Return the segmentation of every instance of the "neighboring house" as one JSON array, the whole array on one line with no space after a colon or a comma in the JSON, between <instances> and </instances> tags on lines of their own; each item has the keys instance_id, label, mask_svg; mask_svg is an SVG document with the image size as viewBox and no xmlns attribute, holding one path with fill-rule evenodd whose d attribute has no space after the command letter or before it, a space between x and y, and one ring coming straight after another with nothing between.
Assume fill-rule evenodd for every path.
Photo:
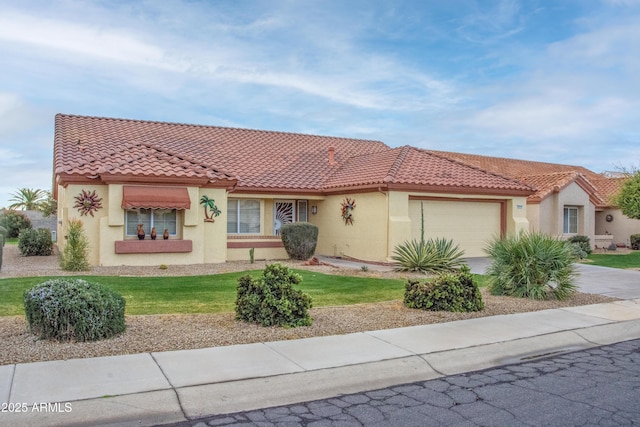
<instances>
[{"instance_id":1,"label":"neighboring house","mask_svg":"<svg viewBox=\"0 0 640 427\"><path fill-rule=\"evenodd\" d=\"M640 221L626 217L617 207L613 206L610 200L617 192L625 178L611 178L593 172L583 167L459 153L437 152L441 155L485 170L500 173L534 187L537 191L527 198L527 217L531 230L538 230L549 234L567 237L578 234L590 236L593 247L607 247L612 243L620 246L629 245L629 236L640 232Z\"/></svg>"},{"instance_id":2,"label":"neighboring house","mask_svg":"<svg viewBox=\"0 0 640 427\"><path fill-rule=\"evenodd\" d=\"M249 249L255 248L255 259L279 259L287 257L279 235L281 224L305 220L319 227L318 254L381 262L388 262L396 245L421 235L423 212L425 237L443 237L453 239L465 250L467 256L482 256L487 240L495 236L530 229L527 217L527 198L537 193L533 186L500 172L470 164L441 153L409 147L391 148L378 141L363 140L244 129L68 115L57 115L55 122L54 157L54 196L58 202L58 240L62 250L70 219L81 219L90 242L90 262L94 265L146 265L212 263L249 259ZM211 209L200 204L203 197L213 201L220 214L216 218ZM136 233L141 223L146 239L140 241ZM157 240L149 240L151 226L157 230ZM161 237L165 228L169 236L166 240ZM344 218L345 209L353 221Z\"/></svg>"}]
</instances>

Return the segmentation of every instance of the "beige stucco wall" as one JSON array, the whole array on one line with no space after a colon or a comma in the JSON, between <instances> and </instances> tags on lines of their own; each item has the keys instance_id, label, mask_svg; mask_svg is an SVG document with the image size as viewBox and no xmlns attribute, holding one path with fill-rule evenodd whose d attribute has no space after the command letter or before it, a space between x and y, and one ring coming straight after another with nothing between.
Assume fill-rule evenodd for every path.
<instances>
[{"instance_id":1,"label":"beige stucco wall","mask_svg":"<svg viewBox=\"0 0 640 427\"><path fill-rule=\"evenodd\" d=\"M319 227L319 237L316 253L329 256L341 256L373 261L385 261L387 250L387 228L388 206L387 194L375 191L370 193L361 193L329 196L324 200L318 202L318 215L310 215L310 221ZM341 215L342 202L347 197L355 201L356 206L353 212L353 224L346 225Z\"/></svg>"},{"instance_id":2,"label":"beige stucco wall","mask_svg":"<svg viewBox=\"0 0 640 427\"><path fill-rule=\"evenodd\" d=\"M449 198L462 200L471 198L496 199L505 197L487 196L482 197L474 196L465 197L458 194L422 193L392 191L388 193L383 193L377 192L351 194L327 197L318 207L317 224L319 228L319 240L317 254L332 256L344 256L368 261L389 262L396 246L413 238L419 238L420 230L420 222L419 203L411 203L409 197L428 197ZM506 207L506 232L512 233L528 229L529 224L526 218L526 198L507 198ZM345 225L340 215L341 203L346 196L356 200L353 225ZM467 256L484 256L483 248L484 242L470 246L464 241L459 241L460 245L465 249ZM457 219L446 224L447 214L446 209L442 216L445 220L439 224L455 231L460 225ZM460 210L452 203L452 218L459 217ZM496 220L499 228L499 207ZM494 227L487 235L493 234Z\"/></svg>"},{"instance_id":3,"label":"beige stucco wall","mask_svg":"<svg viewBox=\"0 0 640 427\"><path fill-rule=\"evenodd\" d=\"M593 244L596 232L595 225L596 217L594 204L590 202L588 194L579 186L574 182L560 191L549 196L538 204L527 206L527 216L531 225L531 230L543 232L555 236L568 237L573 234L563 234L564 218L564 207L578 207L578 234L589 236Z\"/></svg>"},{"instance_id":4,"label":"beige stucco wall","mask_svg":"<svg viewBox=\"0 0 640 427\"><path fill-rule=\"evenodd\" d=\"M618 245L630 246L630 235L635 234L640 234L640 220L632 219L625 216L620 209L616 209L610 208L596 213L595 231L596 235L603 235L607 234L612 235L612 242ZM610 223L606 221L606 215L612 215L613 219Z\"/></svg>"},{"instance_id":5,"label":"beige stucco wall","mask_svg":"<svg viewBox=\"0 0 640 427\"><path fill-rule=\"evenodd\" d=\"M191 187L187 187L191 203L191 209L178 211L178 237L183 240L192 240L192 251L187 253L167 253L115 254L115 242L135 238L125 236L125 216L122 207L122 185L115 185L70 185L65 188L59 187L58 207L59 221L58 230L60 251L64 249L68 221L73 218L82 219L89 244L89 262L93 265L113 266L122 265L135 265L139 266L165 264L169 265L184 264L213 263L224 262L226 258L226 190ZM102 209L95 212L93 218L89 215L82 216L73 206L75 202L74 197L82 191L95 191L102 199ZM213 198L222 213L214 222L205 222L204 209L198 202L203 195ZM148 239L150 230L146 230Z\"/></svg>"}]
</instances>

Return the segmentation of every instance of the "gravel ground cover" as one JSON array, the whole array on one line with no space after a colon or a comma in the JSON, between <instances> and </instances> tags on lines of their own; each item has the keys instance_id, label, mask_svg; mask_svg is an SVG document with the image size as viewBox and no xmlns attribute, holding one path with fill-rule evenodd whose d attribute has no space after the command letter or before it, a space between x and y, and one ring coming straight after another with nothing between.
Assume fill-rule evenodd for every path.
<instances>
[{"instance_id":1,"label":"gravel ground cover","mask_svg":"<svg viewBox=\"0 0 640 427\"><path fill-rule=\"evenodd\" d=\"M234 313L198 315L166 315L126 316L127 328L125 333L112 339L87 343L61 343L38 339L28 332L25 319L21 316L0 317L0 365L31 362L188 349L323 336L435 323L481 317L608 302L616 299L598 295L579 293L564 301L534 301L508 297L492 296L483 288L484 311L477 313L429 312L405 308L401 301L333 307L312 308L310 312L313 319L313 326L288 329L273 327L268 328L236 321ZM95 267L89 274L102 275L166 276L211 274L264 268L265 262L257 261L254 265L247 262L231 262L223 264L207 264L184 266L170 266L165 271L156 267ZM58 255L47 257L21 257L16 246L6 245L4 252L4 259L0 278L30 276L74 275L58 269ZM327 265L309 266L302 262L286 262L291 268L308 269L329 274L369 277L408 278L408 274L393 272L364 272L359 270L339 269Z\"/></svg>"}]
</instances>

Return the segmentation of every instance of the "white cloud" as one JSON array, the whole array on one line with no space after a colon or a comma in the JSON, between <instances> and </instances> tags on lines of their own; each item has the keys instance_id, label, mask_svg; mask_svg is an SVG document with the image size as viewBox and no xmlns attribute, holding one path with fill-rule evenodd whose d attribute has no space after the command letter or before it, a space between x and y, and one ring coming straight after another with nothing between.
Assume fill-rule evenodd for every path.
<instances>
[{"instance_id":1,"label":"white cloud","mask_svg":"<svg viewBox=\"0 0 640 427\"><path fill-rule=\"evenodd\" d=\"M166 59L164 50L159 47L143 41L127 31L99 26L93 26L50 19L9 11L0 15L0 40L42 48L38 53L51 49L63 52L68 55L80 55L100 60L111 61L140 65L172 70L179 70L183 68L184 64L169 63Z\"/></svg>"}]
</instances>

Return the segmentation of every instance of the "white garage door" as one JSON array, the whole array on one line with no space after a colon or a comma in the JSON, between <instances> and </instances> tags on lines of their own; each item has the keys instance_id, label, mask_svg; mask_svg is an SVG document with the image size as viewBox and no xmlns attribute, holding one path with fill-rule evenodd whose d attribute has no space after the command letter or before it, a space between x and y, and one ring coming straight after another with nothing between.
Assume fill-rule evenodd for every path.
<instances>
[{"instance_id":1,"label":"white garage door","mask_svg":"<svg viewBox=\"0 0 640 427\"><path fill-rule=\"evenodd\" d=\"M501 204L496 202L455 201L410 200L409 211L412 229L412 238L420 239L421 233L421 202L424 208L424 219L425 239L432 238L442 238L453 239L465 252L466 257L487 256L483 249L489 240L500 234L501 226Z\"/></svg>"}]
</instances>

